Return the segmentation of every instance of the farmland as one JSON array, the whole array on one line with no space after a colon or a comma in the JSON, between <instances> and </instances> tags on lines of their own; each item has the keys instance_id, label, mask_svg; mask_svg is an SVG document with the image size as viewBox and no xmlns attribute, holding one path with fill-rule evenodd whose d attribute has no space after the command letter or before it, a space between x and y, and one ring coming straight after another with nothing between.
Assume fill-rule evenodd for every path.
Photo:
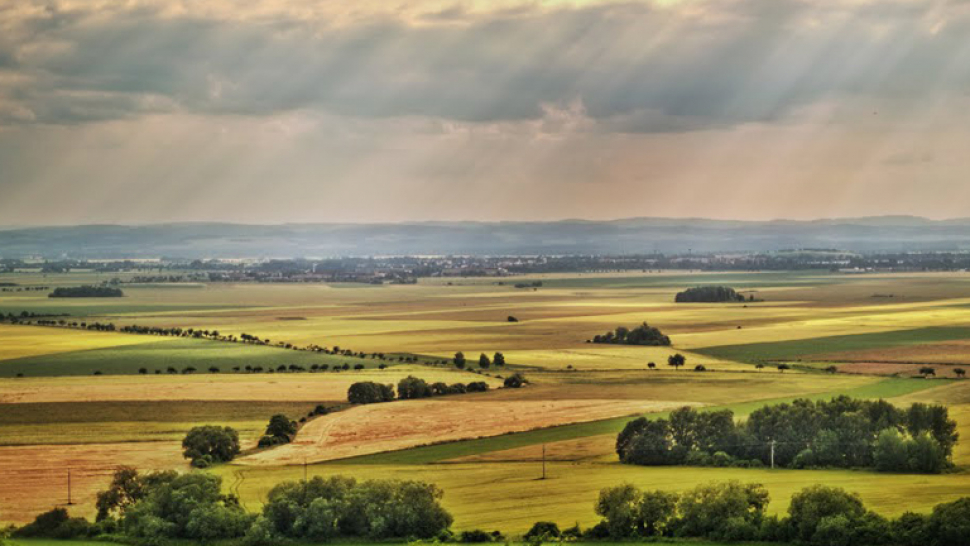
<instances>
[{"instance_id":1,"label":"farmland","mask_svg":"<svg viewBox=\"0 0 970 546\"><path fill-rule=\"evenodd\" d=\"M64 316L66 320L171 328L218 330L223 336L255 335L273 342L267 345L5 323L0 328L0 475L16 492L0 496L0 521L20 523L66 498L66 468L72 468L75 514L91 516L93 497L120 463L144 469L188 469L178 445L188 429L201 423L236 427L247 453L235 462L206 470L223 476L249 509L256 511L275 482L302 477L304 460L309 474L421 479L441 485L457 529L486 528L521 534L538 519L553 519L564 525L596 523L591 504L600 488L628 481L646 488L681 489L709 481L734 479L764 483L772 495L771 511L784 511L791 493L814 482L840 485L859 492L870 507L887 515L926 509L970 492L970 443L957 444L954 473L928 476L849 470L786 470L726 468L655 468L620 465L614 452L615 435L633 415L661 416L675 407L729 408L739 419L768 402L847 395L903 402L947 403L963 438L970 439L970 381L957 380L951 369L970 362L970 274L693 273L689 272L524 275L542 286L524 291L491 278L423 279L416 285L225 283L126 285L124 299L65 301L34 293L0 293L0 311ZM308 420L292 445L251 452L269 417L279 412L298 420L319 404L340 406L353 382L395 383L409 375L447 384L485 381L490 392L355 407ZM592 335L646 321L671 337L672 347L587 344ZM760 302L675 305L673 295L689 286L729 284ZM73 272L63 275L11 274L22 285L75 285L105 280L97 273ZM507 367L479 369L478 354L504 353ZM281 342L299 348L311 345L365 353L366 357L288 349ZM530 383L523 389L499 388L510 373L522 372ZM666 363L674 353L686 356L687 366L675 370ZM936 379L915 378L921 366L935 366ZM462 371L449 363L458 350L468 359ZM549 479L539 481L544 446ZM327 365L328 371L309 372L312 365ZM823 373L832 364L840 373ZM776 365L791 364L783 374Z\"/></svg>"}]
</instances>

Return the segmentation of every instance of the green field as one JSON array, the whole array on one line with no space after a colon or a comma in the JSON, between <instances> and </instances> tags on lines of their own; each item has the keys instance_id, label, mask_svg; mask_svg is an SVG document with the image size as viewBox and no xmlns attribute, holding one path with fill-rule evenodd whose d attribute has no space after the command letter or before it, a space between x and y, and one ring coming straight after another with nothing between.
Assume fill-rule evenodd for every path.
<instances>
[{"instance_id":1,"label":"green field","mask_svg":"<svg viewBox=\"0 0 970 546\"><path fill-rule=\"evenodd\" d=\"M200 339L162 338L162 341L112 348L86 350L0 361L0 377L11 377L21 374L32 377L41 376L85 375L99 371L105 374L139 374L139 369L144 368L152 375L157 370L164 374L169 366L179 371L187 367L195 367L198 373L206 373L210 367L218 367L222 373L232 372L232 367L258 366L268 370L283 366L298 365L308 370L313 364L333 366L348 364L352 367L361 363L367 368L375 368L380 364L377 360L292 350L263 346L257 346ZM54 331L69 336L71 331L64 329Z\"/></svg>"},{"instance_id":2,"label":"green field","mask_svg":"<svg viewBox=\"0 0 970 546\"><path fill-rule=\"evenodd\" d=\"M773 361L788 361L808 358L814 355L838 352L890 348L903 346L931 344L935 342L970 339L970 327L946 327L933 327L863 334L833 336L787 341L709 347L694 350L699 353L718 358L750 363Z\"/></svg>"}]
</instances>

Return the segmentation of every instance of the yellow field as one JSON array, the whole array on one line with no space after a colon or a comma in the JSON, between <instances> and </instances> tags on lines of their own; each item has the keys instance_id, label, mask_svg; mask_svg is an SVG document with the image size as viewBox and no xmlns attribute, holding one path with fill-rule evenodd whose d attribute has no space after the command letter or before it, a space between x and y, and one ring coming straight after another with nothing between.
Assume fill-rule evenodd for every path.
<instances>
[{"instance_id":1,"label":"yellow field","mask_svg":"<svg viewBox=\"0 0 970 546\"><path fill-rule=\"evenodd\" d=\"M480 353L503 352L511 368L481 374L438 367L398 364L388 369L326 373L147 375L36 377L0 380L0 404L85 403L153 401L212 403L223 401L333 403L345 400L348 386L357 381L395 382L408 375L449 383L485 380L494 388L488 393L358 408L310 421L294 445L263 452L248 460L261 465L228 465L213 470L225 476L227 490L236 484L248 508L255 510L275 482L302 477L302 460L325 460L471 437L594 421L688 404L730 406L773 399L882 388L872 366L879 362L970 363L970 336L888 347L878 343L847 351L812 346L815 338L885 332L890 342L897 331L970 325L970 276L965 274L689 273L650 273L533 275L545 284L536 291L497 285L498 279L426 279L415 285L391 286L251 283L125 287L125 299L56 301L37 294L0 293L0 311L67 312L79 320L217 330L227 335L246 333L298 345L313 344L368 352L409 353L446 360L462 350L474 370ZM592 504L600 488L627 481L648 488L682 489L712 480L735 479L765 483L773 495L772 511L784 511L792 491L817 482L858 490L871 508L888 515L917 510L970 493L970 382L937 382L939 386L893 399L900 404L918 401L949 404L964 439L955 450L956 473L933 476L876 474L871 472L629 467L616 463L613 429L547 442L548 480L539 480L542 443L528 443L425 463L365 464L351 459L310 466L313 475L350 474L362 478L390 477L425 480L441 485L458 529L485 528L519 534L541 518L567 525L595 523ZM22 522L63 496L63 468L72 467L80 471L78 514L91 515L90 498L108 481L112 465L133 464L143 469L184 467L177 444L188 428L208 421L204 418L178 419L160 415L158 420L101 419L88 422L8 422L0 427L5 442L27 445L0 447L0 480L17 478L18 497L0 494L0 520ZM0 361L166 341L161 337L0 325ZM716 346L807 340L806 346L841 365L855 361L861 374L784 373L698 352ZM587 344L586 340L622 325L630 328L646 320L672 337L673 347L639 347ZM692 285L725 283L751 292L764 301L750 304L673 304L674 293ZM220 414L218 423L235 426L251 447L270 415L240 418ZM99 282L104 275L76 271L62 277L18 274L14 282L36 284ZM532 383L525 389L495 389L511 371L522 371ZM668 356L678 351L687 357L687 368L675 372L666 365ZM700 363L710 372L691 371ZM660 370L646 369L652 360Z\"/></svg>"},{"instance_id":2,"label":"yellow field","mask_svg":"<svg viewBox=\"0 0 970 546\"><path fill-rule=\"evenodd\" d=\"M103 332L71 331L66 334L60 329L4 324L0 324L0 360L4 360L34 356L130 345L159 341L160 338L145 336L135 336L117 333Z\"/></svg>"}]
</instances>

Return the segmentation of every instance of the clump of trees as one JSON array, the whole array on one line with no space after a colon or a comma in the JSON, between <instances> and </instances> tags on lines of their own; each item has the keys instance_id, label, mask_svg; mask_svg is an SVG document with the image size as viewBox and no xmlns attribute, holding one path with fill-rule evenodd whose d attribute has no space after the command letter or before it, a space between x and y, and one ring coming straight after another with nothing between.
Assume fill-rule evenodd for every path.
<instances>
[{"instance_id":1,"label":"clump of trees","mask_svg":"<svg viewBox=\"0 0 970 546\"><path fill-rule=\"evenodd\" d=\"M291 420L286 416L282 414L272 416L263 436L258 440L258 447L263 448L290 443L295 435L298 429L297 423ZM317 414L315 409L311 414Z\"/></svg>"},{"instance_id":2,"label":"clump of trees","mask_svg":"<svg viewBox=\"0 0 970 546\"><path fill-rule=\"evenodd\" d=\"M409 376L400 380L397 386L397 398L403 400L426 398L434 396L439 396L477 392L488 392L489 384L483 381L471 382L467 384L455 383L451 385L441 382L429 384L423 379L412 376ZM361 382L352 385L348 393L348 400L353 404L373 403L395 400L394 388L390 385L382 385L370 382Z\"/></svg>"},{"instance_id":3,"label":"clump of trees","mask_svg":"<svg viewBox=\"0 0 970 546\"><path fill-rule=\"evenodd\" d=\"M182 444L184 457L191 460L193 467L204 468L216 463L228 462L241 452L238 434L233 428L206 425L192 428L183 440Z\"/></svg>"},{"instance_id":4,"label":"clump of trees","mask_svg":"<svg viewBox=\"0 0 970 546\"><path fill-rule=\"evenodd\" d=\"M752 294L747 301L743 295L738 293L732 288L724 286L697 286L675 294L675 303L711 303L734 302L754 301L754 297Z\"/></svg>"},{"instance_id":5,"label":"clump of trees","mask_svg":"<svg viewBox=\"0 0 970 546\"><path fill-rule=\"evenodd\" d=\"M621 326L612 331L602 335L595 335L591 341L593 343L632 345L651 346L667 346L671 345L670 338L662 333L658 328L649 326L645 321L642 324L632 329Z\"/></svg>"},{"instance_id":6,"label":"clump of trees","mask_svg":"<svg viewBox=\"0 0 970 546\"><path fill-rule=\"evenodd\" d=\"M270 491L262 512L246 535L246 542L253 546L271 546L287 539L322 542L340 538L391 539L398 538L433 538L446 531L453 521L452 516L439 504L443 492L434 485L415 481L378 480L359 482L351 478L337 476L328 478L315 477L308 481L280 483Z\"/></svg>"},{"instance_id":7,"label":"clump of trees","mask_svg":"<svg viewBox=\"0 0 970 546\"><path fill-rule=\"evenodd\" d=\"M358 382L351 385L348 390L348 401L352 404L366 404L386 402L394 400L395 395L393 386L367 381L369 382Z\"/></svg>"},{"instance_id":8,"label":"clump of trees","mask_svg":"<svg viewBox=\"0 0 970 546\"><path fill-rule=\"evenodd\" d=\"M504 379L504 386L507 388L520 388L526 385L528 381L523 374L517 372L512 375Z\"/></svg>"},{"instance_id":9,"label":"clump of trees","mask_svg":"<svg viewBox=\"0 0 970 546\"><path fill-rule=\"evenodd\" d=\"M68 287L57 287L47 296L51 298L92 298L115 297L123 297L125 293L120 289L111 287L87 285L88 286Z\"/></svg>"},{"instance_id":10,"label":"clump of trees","mask_svg":"<svg viewBox=\"0 0 970 546\"><path fill-rule=\"evenodd\" d=\"M702 412L686 407L671 412L668 419L649 420L643 417L629 422L617 438L616 449L622 463L642 465L750 466L774 465L793 468L830 467L869 467L888 472L938 473L951 466L950 458L958 437L955 423L949 416L946 406L914 404L908 408L898 408L885 401L858 400L841 396L827 401L797 400L791 403L764 406L754 412L742 423L736 422L730 410Z\"/></svg>"},{"instance_id":11,"label":"clump of trees","mask_svg":"<svg viewBox=\"0 0 970 546\"><path fill-rule=\"evenodd\" d=\"M823 546L846 546L854 544L908 546L956 546L966 544L966 537L970 535L970 497L938 505L930 515L907 513L892 521L866 509L859 497L840 488L818 485L808 487L794 494L786 516L767 516L769 495L762 485L727 482L699 486L683 493L663 491L643 491L629 484L603 489L595 505L596 513L604 517L600 523L582 534L586 538L621 540L627 539L669 537L703 538L720 541L755 541L811 544Z\"/></svg>"}]
</instances>

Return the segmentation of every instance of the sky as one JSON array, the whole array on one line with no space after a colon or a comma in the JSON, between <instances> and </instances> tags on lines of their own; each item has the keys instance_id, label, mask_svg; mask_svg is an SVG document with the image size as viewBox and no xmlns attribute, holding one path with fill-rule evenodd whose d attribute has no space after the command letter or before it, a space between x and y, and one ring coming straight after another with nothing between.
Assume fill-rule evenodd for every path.
<instances>
[{"instance_id":1,"label":"sky","mask_svg":"<svg viewBox=\"0 0 970 546\"><path fill-rule=\"evenodd\" d=\"M908 214L936 218L970 217L970 0L713 0L577 1L507 0L474 1L334 0L0 0L0 226L215 221L247 223L603 219L649 216L760 220Z\"/></svg>"}]
</instances>

